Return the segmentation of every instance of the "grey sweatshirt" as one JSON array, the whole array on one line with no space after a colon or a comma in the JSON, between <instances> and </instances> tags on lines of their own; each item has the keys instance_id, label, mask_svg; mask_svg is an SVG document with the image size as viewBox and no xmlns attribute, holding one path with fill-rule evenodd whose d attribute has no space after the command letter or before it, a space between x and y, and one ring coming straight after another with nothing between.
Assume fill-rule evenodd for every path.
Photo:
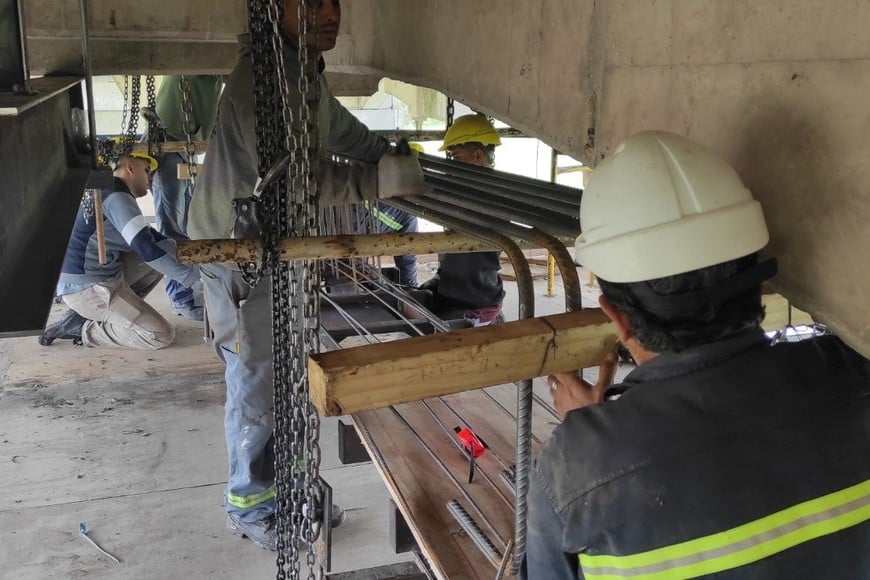
<instances>
[{"instance_id":1,"label":"grey sweatshirt","mask_svg":"<svg viewBox=\"0 0 870 580\"><path fill-rule=\"evenodd\" d=\"M208 152L190 208L188 232L191 239L230 238L234 220L231 199L251 196L258 180L254 104L254 83L250 53L250 37L246 34L240 36L240 59L228 80L220 102L215 129L210 139ZM370 131L337 101L321 74L321 97L319 109L319 132L322 150L366 162L346 165L324 161L320 163L320 205L335 205L377 198L377 162L389 147L388 141ZM285 41L284 61L293 110L298 107L300 96L296 89L300 73L297 49Z\"/></svg>"}]
</instances>

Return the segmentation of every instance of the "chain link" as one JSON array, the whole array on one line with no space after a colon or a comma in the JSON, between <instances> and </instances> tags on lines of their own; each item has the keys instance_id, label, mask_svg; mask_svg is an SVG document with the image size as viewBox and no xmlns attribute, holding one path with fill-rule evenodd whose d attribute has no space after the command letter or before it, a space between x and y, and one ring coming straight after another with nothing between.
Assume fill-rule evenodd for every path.
<instances>
[{"instance_id":1,"label":"chain link","mask_svg":"<svg viewBox=\"0 0 870 580\"><path fill-rule=\"evenodd\" d=\"M165 139L165 132L162 126L158 123L152 123L150 119L146 119L147 125L147 138L148 154L154 157L159 157L162 151L162 143ZM156 101L155 78L153 75L147 75L146 81L147 107L156 114Z\"/></svg>"},{"instance_id":2,"label":"chain link","mask_svg":"<svg viewBox=\"0 0 870 580\"><path fill-rule=\"evenodd\" d=\"M194 125L191 99L190 96L190 85L189 81L185 75L180 75L180 85L182 101L182 109L184 116L183 129L186 137L185 148L187 156L187 162L189 170L189 186L192 193L195 189L198 168L196 162L196 151L192 136L193 132L197 129Z\"/></svg>"},{"instance_id":3,"label":"chain link","mask_svg":"<svg viewBox=\"0 0 870 580\"><path fill-rule=\"evenodd\" d=\"M271 273L275 428L275 457L279 579L301 577L299 542L307 542L307 578L323 578L324 572L315 559L313 544L319 532L315 519L320 511L321 488L319 482L319 418L308 397L307 356L318 349L319 307L319 272L314 261L281 262L278 258L278 241L281 237L316 235L318 229L316 166L319 155L319 137L317 130L319 75L316 62L312 64L304 39L309 28L310 0L299 0L299 27L300 105L295 120L287 80L282 32L284 2L248 0L255 88L255 112L260 178L264 177L275 161L288 151L292 155L287 172L266 188L261 197L261 215L263 255L257 274L258 279Z\"/></svg>"},{"instance_id":4,"label":"chain link","mask_svg":"<svg viewBox=\"0 0 870 580\"><path fill-rule=\"evenodd\" d=\"M132 77L131 86L131 95L129 105L129 121L122 139L122 149L121 154L125 155L132 152L133 145L136 140L138 133L139 112L141 88L141 77L137 75Z\"/></svg>"},{"instance_id":5,"label":"chain link","mask_svg":"<svg viewBox=\"0 0 870 580\"><path fill-rule=\"evenodd\" d=\"M446 128L449 129L452 125L454 121L455 110L453 98L448 97L447 100L446 123Z\"/></svg>"}]
</instances>

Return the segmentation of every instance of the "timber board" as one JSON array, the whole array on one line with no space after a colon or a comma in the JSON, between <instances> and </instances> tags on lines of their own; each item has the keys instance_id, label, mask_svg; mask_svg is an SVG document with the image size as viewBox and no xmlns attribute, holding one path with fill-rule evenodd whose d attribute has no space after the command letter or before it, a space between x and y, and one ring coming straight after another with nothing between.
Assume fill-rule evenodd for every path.
<instances>
[{"instance_id":1,"label":"timber board","mask_svg":"<svg viewBox=\"0 0 870 580\"><path fill-rule=\"evenodd\" d=\"M429 564L437 577L447 579L494 578L499 563L489 560L465 533L446 508L449 500L458 500L497 549L503 554L514 531L514 491L501 477L502 470L515 463L516 443L516 386L511 384L466 392L352 414L355 427ZM469 427L488 445L487 452L477 460L473 483L468 484L469 462L454 433L454 427ZM533 451L548 436L556 419L544 405L536 401L533 405ZM543 382L535 380L538 390Z\"/></svg>"}]
</instances>

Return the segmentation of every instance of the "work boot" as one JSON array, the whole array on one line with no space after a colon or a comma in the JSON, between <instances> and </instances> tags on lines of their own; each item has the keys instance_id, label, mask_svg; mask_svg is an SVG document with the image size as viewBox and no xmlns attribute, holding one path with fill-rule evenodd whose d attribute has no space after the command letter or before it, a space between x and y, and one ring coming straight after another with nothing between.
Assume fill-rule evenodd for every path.
<instances>
[{"instance_id":1,"label":"work boot","mask_svg":"<svg viewBox=\"0 0 870 580\"><path fill-rule=\"evenodd\" d=\"M72 339L74 345L82 345L82 332L83 324L88 320L70 308L59 321L52 325L47 327L38 339L40 345L45 346L50 346L55 339Z\"/></svg>"},{"instance_id":2,"label":"work boot","mask_svg":"<svg viewBox=\"0 0 870 580\"><path fill-rule=\"evenodd\" d=\"M256 545L264 550L273 551L277 551L277 536L276 519L274 515L267 516L266 518L253 522L241 522L233 516L228 514L227 525L234 535L244 538L248 538Z\"/></svg>"},{"instance_id":3,"label":"work boot","mask_svg":"<svg viewBox=\"0 0 870 580\"><path fill-rule=\"evenodd\" d=\"M191 320L198 321L203 321L204 315L204 310L202 306L197 306L192 303L187 303L185 304L173 304L171 310L173 314L184 317Z\"/></svg>"}]
</instances>

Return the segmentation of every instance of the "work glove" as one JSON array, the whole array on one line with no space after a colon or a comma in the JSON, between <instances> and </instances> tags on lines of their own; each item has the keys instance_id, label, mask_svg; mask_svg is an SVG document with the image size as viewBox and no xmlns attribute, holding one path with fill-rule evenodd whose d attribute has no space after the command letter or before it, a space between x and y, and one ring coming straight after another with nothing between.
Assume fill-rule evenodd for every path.
<instances>
[{"instance_id":1,"label":"work glove","mask_svg":"<svg viewBox=\"0 0 870 580\"><path fill-rule=\"evenodd\" d=\"M378 164L378 199L387 199L392 197L422 195L430 191L430 187L424 183L424 176L416 155L410 154L402 154L390 152L382 156Z\"/></svg>"}]
</instances>

